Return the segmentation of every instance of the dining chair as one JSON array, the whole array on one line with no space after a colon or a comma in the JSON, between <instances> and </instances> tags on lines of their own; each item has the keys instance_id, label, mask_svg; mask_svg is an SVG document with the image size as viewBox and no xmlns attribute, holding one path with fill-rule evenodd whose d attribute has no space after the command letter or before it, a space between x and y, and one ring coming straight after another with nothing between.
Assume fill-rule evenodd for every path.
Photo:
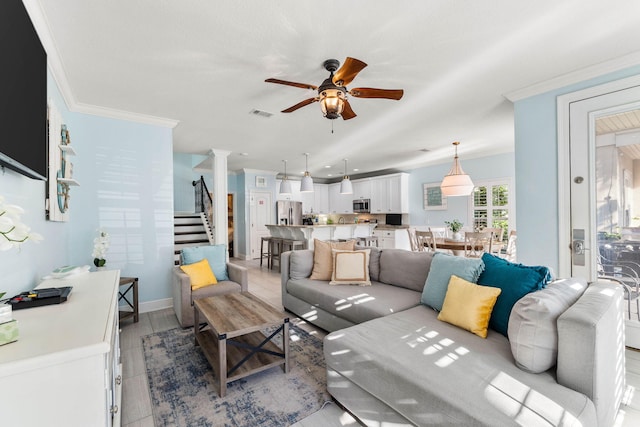
<instances>
[{"instance_id":1,"label":"dining chair","mask_svg":"<svg viewBox=\"0 0 640 427\"><path fill-rule=\"evenodd\" d=\"M499 255L501 251L504 246L503 243L503 239L504 229L500 227L485 227L482 231L488 232L492 232L492 248L491 253L495 255Z\"/></svg>"},{"instance_id":2,"label":"dining chair","mask_svg":"<svg viewBox=\"0 0 640 427\"><path fill-rule=\"evenodd\" d=\"M428 231L431 231L434 235L434 237L439 238L443 238L443 239L447 237L447 227L429 227Z\"/></svg>"},{"instance_id":3,"label":"dining chair","mask_svg":"<svg viewBox=\"0 0 640 427\"><path fill-rule=\"evenodd\" d=\"M420 251L432 252L436 252L437 248L436 241L433 231L417 231L416 229L415 233L418 246Z\"/></svg>"},{"instance_id":4,"label":"dining chair","mask_svg":"<svg viewBox=\"0 0 640 427\"><path fill-rule=\"evenodd\" d=\"M516 262L516 244L517 234L516 230L511 230L508 239L506 249L500 253L500 256L508 261L512 262Z\"/></svg>"},{"instance_id":5,"label":"dining chair","mask_svg":"<svg viewBox=\"0 0 640 427\"><path fill-rule=\"evenodd\" d=\"M491 232L481 231L483 232L465 232L465 257L474 258L481 258L484 252L491 253L492 243L492 237L493 237Z\"/></svg>"},{"instance_id":6,"label":"dining chair","mask_svg":"<svg viewBox=\"0 0 640 427\"><path fill-rule=\"evenodd\" d=\"M636 316L640 322L640 264L631 261L617 260L610 260L606 258L600 253L597 257L597 268L598 280L605 280L617 283L622 286L624 293L624 299L627 300L627 309L628 319L631 319L632 312L631 307L632 300L636 303Z\"/></svg>"},{"instance_id":7,"label":"dining chair","mask_svg":"<svg viewBox=\"0 0 640 427\"><path fill-rule=\"evenodd\" d=\"M411 250L415 252L420 250L417 239L416 234L416 229L414 228L408 228L407 230L409 237L410 246Z\"/></svg>"}]
</instances>

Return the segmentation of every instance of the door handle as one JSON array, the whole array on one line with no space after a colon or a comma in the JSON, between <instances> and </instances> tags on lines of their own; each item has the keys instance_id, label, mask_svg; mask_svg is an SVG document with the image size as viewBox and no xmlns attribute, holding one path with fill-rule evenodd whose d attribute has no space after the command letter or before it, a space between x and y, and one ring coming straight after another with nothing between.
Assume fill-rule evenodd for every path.
<instances>
[{"instance_id":1,"label":"door handle","mask_svg":"<svg viewBox=\"0 0 640 427\"><path fill-rule=\"evenodd\" d=\"M574 254L579 255L583 255L585 252L584 241L580 240L574 240L572 245Z\"/></svg>"}]
</instances>

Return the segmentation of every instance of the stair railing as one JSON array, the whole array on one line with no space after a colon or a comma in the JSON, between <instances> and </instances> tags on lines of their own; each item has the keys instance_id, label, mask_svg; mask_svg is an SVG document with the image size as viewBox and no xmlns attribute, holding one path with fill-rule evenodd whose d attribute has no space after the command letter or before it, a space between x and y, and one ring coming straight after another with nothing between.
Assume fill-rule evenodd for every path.
<instances>
[{"instance_id":1,"label":"stair railing","mask_svg":"<svg viewBox=\"0 0 640 427\"><path fill-rule=\"evenodd\" d=\"M191 182L194 187L195 197L195 213L203 213L208 221L208 231L210 234L211 225L213 222L213 212L212 199L205 182L202 175L199 180Z\"/></svg>"}]
</instances>

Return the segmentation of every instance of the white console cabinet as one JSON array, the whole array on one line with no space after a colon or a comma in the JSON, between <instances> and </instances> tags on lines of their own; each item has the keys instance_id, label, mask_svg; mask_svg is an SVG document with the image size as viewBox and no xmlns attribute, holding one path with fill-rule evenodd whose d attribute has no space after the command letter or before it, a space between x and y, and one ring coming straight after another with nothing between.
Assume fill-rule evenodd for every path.
<instances>
[{"instance_id":1,"label":"white console cabinet","mask_svg":"<svg viewBox=\"0 0 640 427\"><path fill-rule=\"evenodd\" d=\"M18 341L0 347L0 405L3 409L0 424L4 426L34 427L39 426L85 427L90 426L120 426L122 380L119 343L118 300L119 270L85 273L71 279L43 281L38 288L74 286L67 301L61 304L37 307L13 311L13 318L18 321L19 337Z\"/></svg>"}]
</instances>

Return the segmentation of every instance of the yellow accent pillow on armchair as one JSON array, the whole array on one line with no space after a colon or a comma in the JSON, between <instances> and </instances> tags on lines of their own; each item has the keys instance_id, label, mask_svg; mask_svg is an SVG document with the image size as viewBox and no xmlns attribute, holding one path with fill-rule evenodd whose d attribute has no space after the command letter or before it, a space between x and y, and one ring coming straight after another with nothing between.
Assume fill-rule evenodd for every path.
<instances>
[{"instance_id":1,"label":"yellow accent pillow on armchair","mask_svg":"<svg viewBox=\"0 0 640 427\"><path fill-rule=\"evenodd\" d=\"M208 260L206 258L194 263L180 266L180 269L188 275L191 281L191 289L194 290L207 286L217 284L217 280L210 267Z\"/></svg>"},{"instance_id":2,"label":"yellow accent pillow on armchair","mask_svg":"<svg viewBox=\"0 0 640 427\"><path fill-rule=\"evenodd\" d=\"M452 274L447 290L442 309L437 318L442 321L449 323L471 332L483 338L487 337L487 329L493 308L502 289L486 286L482 286L471 283Z\"/></svg>"}]
</instances>

